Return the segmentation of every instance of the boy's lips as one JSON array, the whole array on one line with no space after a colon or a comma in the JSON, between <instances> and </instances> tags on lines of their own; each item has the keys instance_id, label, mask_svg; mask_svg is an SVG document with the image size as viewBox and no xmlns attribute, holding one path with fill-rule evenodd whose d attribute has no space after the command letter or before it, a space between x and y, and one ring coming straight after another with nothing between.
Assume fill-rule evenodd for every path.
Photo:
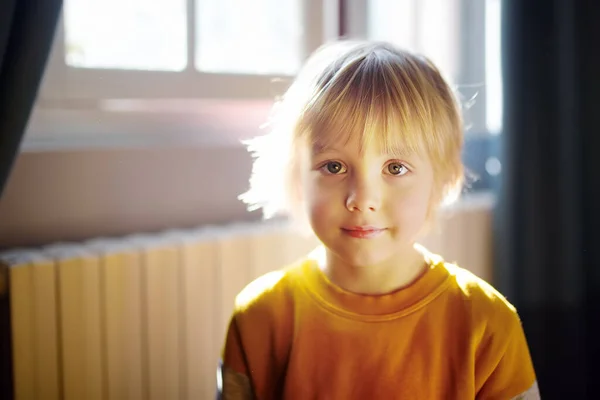
<instances>
[{"instance_id":1,"label":"boy's lips","mask_svg":"<svg viewBox=\"0 0 600 400\"><path fill-rule=\"evenodd\" d=\"M344 227L340 230L351 237L364 239L373 238L378 236L386 230L386 228L380 228L372 226L355 226L351 227Z\"/></svg>"}]
</instances>

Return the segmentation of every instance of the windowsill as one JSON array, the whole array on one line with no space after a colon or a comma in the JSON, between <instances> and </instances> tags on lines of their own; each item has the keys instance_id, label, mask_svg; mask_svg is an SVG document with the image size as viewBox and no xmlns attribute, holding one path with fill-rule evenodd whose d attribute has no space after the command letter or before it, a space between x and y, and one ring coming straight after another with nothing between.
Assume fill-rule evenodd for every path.
<instances>
[{"instance_id":1,"label":"windowsill","mask_svg":"<svg viewBox=\"0 0 600 400\"><path fill-rule=\"evenodd\" d=\"M231 147L242 146L241 141L261 134L261 127L267 120L274 100L208 100L163 99L159 100L112 100L99 103L81 102L66 104L57 104L40 102L34 109L20 151L27 152L98 149L195 146L208 147Z\"/></svg>"},{"instance_id":2,"label":"windowsill","mask_svg":"<svg viewBox=\"0 0 600 400\"><path fill-rule=\"evenodd\" d=\"M237 100L215 99L130 99L99 101L83 100L58 103L49 101L39 100L33 110L21 147L21 152L37 152L73 150L135 148L151 148L188 146L213 147L235 147L242 146L241 142L264 133L261 126L267 123L274 99ZM487 132L469 129L465 132L468 137L473 138L489 136Z\"/></svg>"}]
</instances>

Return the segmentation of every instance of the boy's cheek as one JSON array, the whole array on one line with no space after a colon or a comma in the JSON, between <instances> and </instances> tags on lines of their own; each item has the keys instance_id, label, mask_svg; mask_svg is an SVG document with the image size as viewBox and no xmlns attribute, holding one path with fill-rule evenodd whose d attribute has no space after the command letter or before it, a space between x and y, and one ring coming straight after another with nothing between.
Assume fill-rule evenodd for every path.
<instances>
[{"instance_id":1,"label":"boy's cheek","mask_svg":"<svg viewBox=\"0 0 600 400\"><path fill-rule=\"evenodd\" d=\"M333 204L339 196L340 190L334 182L327 182L326 180L316 179L305 185L304 192L307 202L316 206L321 206L324 204Z\"/></svg>"},{"instance_id":2,"label":"boy's cheek","mask_svg":"<svg viewBox=\"0 0 600 400\"><path fill-rule=\"evenodd\" d=\"M330 216L332 212L335 207L335 200L325 195L321 194L316 194L308 200L308 210L313 218L326 218Z\"/></svg>"},{"instance_id":3,"label":"boy's cheek","mask_svg":"<svg viewBox=\"0 0 600 400\"><path fill-rule=\"evenodd\" d=\"M397 187L385 195L389 208L393 210L395 214L420 213L421 210L426 210L431 200L431 191L427 188L414 185L407 185L403 187Z\"/></svg>"},{"instance_id":4,"label":"boy's cheek","mask_svg":"<svg viewBox=\"0 0 600 400\"><path fill-rule=\"evenodd\" d=\"M315 193L308 201L306 205L306 210L313 229L321 231L321 230L331 228L340 218L343 205L340 200L323 192Z\"/></svg>"}]
</instances>

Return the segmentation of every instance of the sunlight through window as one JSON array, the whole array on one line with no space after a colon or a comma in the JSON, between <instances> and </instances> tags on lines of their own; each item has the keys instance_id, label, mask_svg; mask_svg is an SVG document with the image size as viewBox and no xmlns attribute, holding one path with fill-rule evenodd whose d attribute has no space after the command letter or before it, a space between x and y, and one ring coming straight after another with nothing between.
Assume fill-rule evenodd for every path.
<instances>
[{"instance_id":1,"label":"sunlight through window","mask_svg":"<svg viewBox=\"0 0 600 400\"><path fill-rule=\"evenodd\" d=\"M196 66L200 71L214 72L257 74L280 74L291 75L297 72L302 62L303 29L302 24L302 8L299 0L197 0L196 7L197 28L196 33Z\"/></svg>"},{"instance_id":2,"label":"sunlight through window","mask_svg":"<svg viewBox=\"0 0 600 400\"><path fill-rule=\"evenodd\" d=\"M502 128L502 123L503 113L502 106L503 98L501 68L501 0L486 0L486 56L485 54L486 65L486 125L491 134L499 134Z\"/></svg>"},{"instance_id":3,"label":"sunlight through window","mask_svg":"<svg viewBox=\"0 0 600 400\"><path fill-rule=\"evenodd\" d=\"M187 61L186 0L154 0L149 2L141 0L72 0L64 2L65 28L65 60L68 66L83 68L147 70L162 71L179 71L185 69Z\"/></svg>"},{"instance_id":4,"label":"sunlight through window","mask_svg":"<svg viewBox=\"0 0 600 400\"><path fill-rule=\"evenodd\" d=\"M458 77L460 65L460 46L459 42L460 29L459 24L460 8L456 0L369 0L368 7L367 36L371 39L389 41L402 48L424 54L429 58L446 74L454 80Z\"/></svg>"}]
</instances>

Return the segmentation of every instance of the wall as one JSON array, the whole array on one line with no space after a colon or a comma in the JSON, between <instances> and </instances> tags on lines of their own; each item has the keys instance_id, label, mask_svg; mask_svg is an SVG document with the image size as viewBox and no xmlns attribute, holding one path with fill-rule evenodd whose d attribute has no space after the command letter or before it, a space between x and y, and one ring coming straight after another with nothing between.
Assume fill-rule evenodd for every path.
<instances>
[{"instance_id":1,"label":"wall","mask_svg":"<svg viewBox=\"0 0 600 400\"><path fill-rule=\"evenodd\" d=\"M261 218L259 213L248 213L236 196L246 189L252 159L242 146L216 147L202 147L162 146L161 148L107 149L21 153L17 160L0 203L0 248L37 245L56 241L75 240L105 235L121 235L137 231L155 231L170 227L191 227L206 223L224 223L234 220L249 220Z\"/></svg>"}]
</instances>

